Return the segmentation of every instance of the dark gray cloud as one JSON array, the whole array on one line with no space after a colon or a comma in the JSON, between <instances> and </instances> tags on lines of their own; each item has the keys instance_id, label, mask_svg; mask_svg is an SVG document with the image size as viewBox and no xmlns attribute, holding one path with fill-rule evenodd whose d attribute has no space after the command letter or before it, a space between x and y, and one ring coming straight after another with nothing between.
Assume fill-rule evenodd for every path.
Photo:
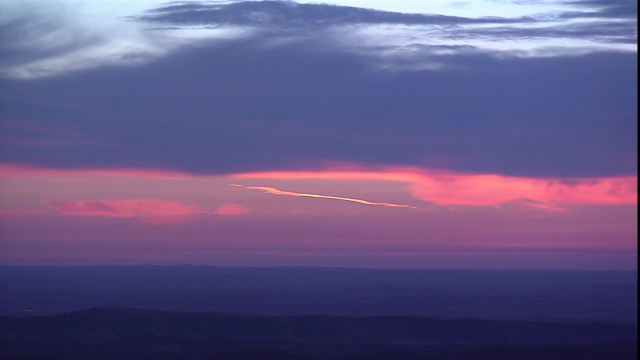
<instances>
[{"instance_id":1,"label":"dark gray cloud","mask_svg":"<svg viewBox=\"0 0 640 360\"><path fill-rule=\"evenodd\" d=\"M443 37L469 38L492 35L495 40L507 38L555 38L559 37L600 39L606 42L636 43L637 39L637 3L625 0L619 2L581 0L563 2L574 6L577 10L512 18L496 17L471 18L430 14L407 14L351 7L322 4L300 4L289 1L250 1L219 4L189 3L179 3L154 9L145 15L131 18L138 21L166 23L176 25L237 26L299 31L303 29L321 29L333 26L358 25L398 25L421 26L440 26ZM590 19L585 23L570 23L558 25L558 21L568 19ZM497 29L482 27L467 27L471 25L502 25ZM523 27L528 24L536 27ZM466 24L464 28L455 27Z\"/></svg>"},{"instance_id":2,"label":"dark gray cloud","mask_svg":"<svg viewBox=\"0 0 640 360\"><path fill-rule=\"evenodd\" d=\"M380 24L429 25L506 23L531 21L531 18L508 19L504 18L471 18L439 15L433 14L411 14L381 11L354 7L323 4L301 4L291 1L245 1L221 4L189 3L179 3L161 7L151 10L148 14L131 18L140 21L169 23L187 25L251 26L256 27L301 28L364 24L369 25Z\"/></svg>"},{"instance_id":3,"label":"dark gray cloud","mask_svg":"<svg viewBox=\"0 0 640 360\"><path fill-rule=\"evenodd\" d=\"M606 52L544 58L503 57L473 49L447 54L425 47L413 61L447 64L438 70L384 71L372 69L368 55L331 46L332 42L312 38L275 47L263 47L269 35L256 35L247 39L203 42L137 68L108 66L51 77L27 80L4 80L0 91L3 141L2 162L64 168L91 167L143 167L176 169L200 173L216 173L308 167L325 160L356 162L367 164L432 166L464 171L499 173L513 175L574 177L636 174L637 170L637 60L636 53Z\"/></svg>"},{"instance_id":4,"label":"dark gray cloud","mask_svg":"<svg viewBox=\"0 0 640 360\"><path fill-rule=\"evenodd\" d=\"M630 21L608 21L528 27L514 25L524 19L480 19L402 14L327 5L305 5L288 2L239 2L227 4L173 3L150 12L137 20L218 26L229 25L258 27L248 35L222 40L195 41L189 45L171 47L166 56L150 58L146 62L126 66L113 62L43 77L3 79L0 88L1 139L0 160L5 163L61 168L104 167L166 168L201 173L219 173L311 167L323 161L341 161L375 165L407 165L445 168L453 170L531 176L575 177L637 174L637 53L628 51L559 52L547 57L519 57L508 51L490 51L464 43L468 39L523 39L536 37L590 39L628 43L636 36ZM87 46L75 40L58 46L26 48L11 38L27 39L59 28L61 24L42 14L4 23L1 59L8 64L27 62L52 53L63 54ZM328 29L337 24L397 24L445 24L438 36L460 39L459 44L430 43L423 32L415 34L414 44L360 44L347 32ZM580 7L623 13L596 1L582 1ZM495 27L467 27L475 21L493 21ZM316 31L299 32L312 25Z\"/></svg>"},{"instance_id":5,"label":"dark gray cloud","mask_svg":"<svg viewBox=\"0 0 640 360\"><path fill-rule=\"evenodd\" d=\"M498 26L487 28L478 28L471 30L467 29L455 28L447 29L447 34L443 36L452 39L480 39L493 40L497 39L508 40L539 39L556 39L560 38L582 40L590 40L594 42L607 43L637 44L637 24L629 22L609 21L593 21L588 23L574 23L551 25L543 27L526 28L509 26Z\"/></svg>"},{"instance_id":6,"label":"dark gray cloud","mask_svg":"<svg viewBox=\"0 0 640 360\"><path fill-rule=\"evenodd\" d=\"M566 11L561 13L558 17L581 18L608 18L637 19L637 13L638 7L637 0L545 0L491 0L500 3L511 3L532 5L538 5L546 3L557 5L567 5L574 8L576 11Z\"/></svg>"},{"instance_id":7,"label":"dark gray cloud","mask_svg":"<svg viewBox=\"0 0 640 360\"><path fill-rule=\"evenodd\" d=\"M571 18L608 18L627 19L634 20L637 24L638 5L637 0L572 0L563 2L566 4L572 5L581 10L581 11L563 13L560 17Z\"/></svg>"}]
</instances>

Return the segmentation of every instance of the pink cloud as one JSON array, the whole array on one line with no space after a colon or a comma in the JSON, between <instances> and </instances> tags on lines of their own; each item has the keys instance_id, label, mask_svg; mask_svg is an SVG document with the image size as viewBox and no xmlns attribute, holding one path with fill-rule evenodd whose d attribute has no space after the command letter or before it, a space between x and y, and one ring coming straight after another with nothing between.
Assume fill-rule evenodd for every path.
<instances>
[{"instance_id":1,"label":"pink cloud","mask_svg":"<svg viewBox=\"0 0 640 360\"><path fill-rule=\"evenodd\" d=\"M328 169L315 172L304 171L247 173L234 175L238 178L291 180L302 179L315 179L338 180L358 179L400 182L407 183L410 194L415 198L427 202L445 206L498 206L502 204L515 203L546 210L561 210L563 206L582 205L629 205L637 204L637 177L581 178L572 179L552 178L533 178L515 177L493 174L469 174L411 168L400 168L396 167L378 168L372 170L342 167L335 170Z\"/></svg>"},{"instance_id":2,"label":"pink cloud","mask_svg":"<svg viewBox=\"0 0 640 360\"><path fill-rule=\"evenodd\" d=\"M57 201L50 201L45 203L54 209L59 214L65 216L84 216L88 217L95 216L99 217L132 218L136 217L147 218L180 217L193 215L199 212L196 206L177 202L157 200L153 199L127 199L125 200Z\"/></svg>"},{"instance_id":3,"label":"pink cloud","mask_svg":"<svg viewBox=\"0 0 640 360\"><path fill-rule=\"evenodd\" d=\"M589 178L533 178L506 176L497 174L474 174L409 167L360 167L348 164L338 164L316 171L265 172L236 174L231 176L237 179L263 179L286 180L307 179L330 180L369 180L407 184L407 192L416 199L429 203L442 206L497 206L512 204L550 211L555 211L578 205L637 205L637 176ZM65 170L30 168L11 165L0 165L0 177L4 178L69 176L102 179L114 177L145 179L191 180L198 179L217 178L220 176L205 176L164 170L142 169L93 169ZM159 204L145 207L143 200L136 200L138 205L120 203L120 206L114 206L112 201L100 201L94 205L89 202L70 202L57 204L61 211L67 213L79 211L117 217L137 212L148 213L153 211L139 209L162 208ZM337 196L310 193L296 193L296 196L338 198ZM245 210L233 210L220 208L212 213L241 212ZM341 196L337 200L360 201L357 197ZM176 208L185 207L197 212L191 207L180 203Z\"/></svg>"},{"instance_id":4,"label":"pink cloud","mask_svg":"<svg viewBox=\"0 0 640 360\"><path fill-rule=\"evenodd\" d=\"M612 205L633 204L637 203L637 191L636 178L627 177L617 178L575 179L541 179L508 177L497 175L446 174L433 176L423 175L409 187L413 196L419 199L443 205L464 205L481 206L496 205L523 200L530 200L537 203L529 203L532 206L541 208L550 205Z\"/></svg>"},{"instance_id":5,"label":"pink cloud","mask_svg":"<svg viewBox=\"0 0 640 360\"><path fill-rule=\"evenodd\" d=\"M237 204L226 204L217 208L214 212L214 214L221 215L239 215L246 214L250 212L249 208L245 206Z\"/></svg>"}]
</instances>

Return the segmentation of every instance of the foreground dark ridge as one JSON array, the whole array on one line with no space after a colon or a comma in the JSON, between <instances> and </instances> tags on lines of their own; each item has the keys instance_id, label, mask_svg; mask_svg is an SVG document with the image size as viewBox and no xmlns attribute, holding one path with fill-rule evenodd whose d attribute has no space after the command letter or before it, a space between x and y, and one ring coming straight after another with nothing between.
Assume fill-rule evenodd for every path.
<instances>
[{"instance_id":1,"label":"foreground dark ridge","mask_svg":"<svg viewBox=\"0 0 640 360\"><path fill-rule=\"evenodd\" d=\"M386 359L448 359L455 355L457 359L523 358L528 359L635 359L637 354L637 326L625 324L590 323L586 324L462 319L447 320L405 316L347 317L339 316L299 316L277 317L232 315L211 313L166 312L120 308L93 308L62 315L28 317L0 317L0 357L4 359L77 359L83 358L102 359L118 358L147 359L230 359L269 358L334 359L349 358Z\"/></svg>"}]
</instances>

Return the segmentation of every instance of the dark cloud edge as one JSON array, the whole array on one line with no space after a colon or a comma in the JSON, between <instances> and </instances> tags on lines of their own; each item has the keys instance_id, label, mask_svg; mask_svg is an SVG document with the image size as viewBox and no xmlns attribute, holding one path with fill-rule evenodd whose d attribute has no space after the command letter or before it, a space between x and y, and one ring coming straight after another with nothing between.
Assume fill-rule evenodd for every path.
<instances>
[{"instance_id":1,"label":"dark cloud edge","mask_svg":"<svg viewBox=\"0 0 640 360\"><path fill-rule=\"evenodd\" d=\"M286 0L279 1L235 1L227 3L171 3L151 9L146 14L129 17L130 20L149 22L160 22L176 24L193 25L213 24L235 26L312 27L362 24L366 25L385 24L410 25L451 25L474 24L508 24L527 23L569 18L634 20L637 24L637 2L624 0L622 4L603 0L588 0L566 1L561 3L577 7L575 11L571 11L548 14L539 14L514 18L494 17L480 17L476 18L431 14L402 13L348 6L325 4L304 4Z\"/></svg>"},{"instance_id":2,"label":"dark cloud edge","mask_svg":"<svg viewBox=\"0 0 640 360\"><path fill-rule=\"evenodd\" d=\"M479 36L497 35L516 38L521 37L536 38L573 37L598 39L602 41L624 43L628 44L637 42L637 18L629 15L637 13L637 4L634 11L627 7L606 6L601 2L584 0L563 2L578 7L600 6L600 10L573 11L550 14L539 14L515 18L489 17L472 18L430 14L410 14L346 6L323 4L302 4L291 1L241 1L222 4L184 3L157 7L140 16L131 16L129 20L146 23L159 23L175 27L186 26L227 27L244 27L276 31L317 31L333 27L348 26L391 25L420 26L440 26L448 31L464 38ZM578 24L551 25L539 28L522 28L518 25L544 23L552 20L575 19L592 19L588 25ZM487 23L500 27L495 29L457 29L458 25L486 25Z\"/></svg>"}]
</instances>

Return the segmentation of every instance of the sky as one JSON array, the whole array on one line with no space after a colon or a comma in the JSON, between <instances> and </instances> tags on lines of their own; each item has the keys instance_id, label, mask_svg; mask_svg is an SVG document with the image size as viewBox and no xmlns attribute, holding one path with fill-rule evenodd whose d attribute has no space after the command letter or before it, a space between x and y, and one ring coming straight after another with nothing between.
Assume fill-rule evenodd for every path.
<instances>
[{"instance_id":1,"label":"sky","mask_svg":"<svg viewBox=\"0 0 640 360\"><path fill-rule=\"evenodd\" d=\"M316 266L404 268L637 270L637 1L620 0L336 1L21 1L0 1L0 265L197 264L223 266Z\"/></svg>"}]
</instances>

